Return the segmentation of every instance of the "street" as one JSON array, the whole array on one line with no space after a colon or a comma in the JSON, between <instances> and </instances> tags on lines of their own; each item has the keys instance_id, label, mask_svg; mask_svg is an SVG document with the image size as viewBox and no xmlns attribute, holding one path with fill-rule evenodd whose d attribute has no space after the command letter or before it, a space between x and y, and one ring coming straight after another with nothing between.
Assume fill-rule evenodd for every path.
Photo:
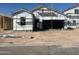
<instances>
[{"instance_id":1,"label":"street","mask_svg":"<svg viewBox=\"0 0 79 59\"><path fill-rule=\"evenodd\" d=\"M79 47L62 47L54 45L50 46L6 46L8 47L4 46L0 47L0 55L78 55L79 53Z\"/></svg>"}]
</instances>

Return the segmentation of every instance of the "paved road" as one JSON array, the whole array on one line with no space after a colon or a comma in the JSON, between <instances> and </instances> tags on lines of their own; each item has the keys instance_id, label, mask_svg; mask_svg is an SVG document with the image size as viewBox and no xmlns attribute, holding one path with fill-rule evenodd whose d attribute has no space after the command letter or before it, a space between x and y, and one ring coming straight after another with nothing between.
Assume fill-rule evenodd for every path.
<instances>
[{"instance_id":1,"label":"paved road","mask_svg":"<svg viewBox=\"0 0 79 59\"><path fill-rule=\"evenodd\" d=\"M63 47L52 45L54 46L14 46L4 47L0 47L0 55L75 55L73 54L78 55L79 53L79 47L63 48Z\"/></svg>"}]
</instances>

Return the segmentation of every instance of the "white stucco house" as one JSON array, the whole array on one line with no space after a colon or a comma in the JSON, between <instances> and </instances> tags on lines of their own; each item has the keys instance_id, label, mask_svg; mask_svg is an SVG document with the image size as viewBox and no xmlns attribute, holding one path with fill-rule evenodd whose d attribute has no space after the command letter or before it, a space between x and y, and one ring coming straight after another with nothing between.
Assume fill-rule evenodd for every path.
<instances>
[{"instance_id":1,"label":"white stucco house","mask_svg":"<svg viewBox=\"0 0 79 59\"><path fill-rule=\"evenodd\" d=\"M33 29L33 18L32 14L27 10L25 9L21 9L17 11L12 14L13 24L13 30L27 30L32 31Z\"/></svg>"},{"instance_id":2,"label":"white stucco house","mask_svg":"<svg viewBox=\"0 0 79 59\"><path fill-rule=\"evenodd\" d=\"M40 6L38 7L33 10L32 11L32 12L36 18L35 22L36 20L35 27L35 28L40 29L52 29L50 28L54 29L57 29L66 28L65 22L67 21L67 17L60 13L59 13L56 11L47 7L43 6ZM37 22L37 20L38 20L38 21Z\"/></svg>"},{"instance_id":3,"label":"white stucco house","mask_svg":"<svg viewBox=\"0 0 79 59\"><path fill-rule=\"evenodd\" d=\"M45 6L39 6L37 7L31 11L29 12L28 10L24 9L19 10L15 12L12 14L13 24L13 30L23 30L27 31L27 30L31 31L35 30L39 30L54 29L66 29L70 27L71 28L78 28L79 26L79 6L76 6L72 8L66 10L62 13L60 13L53 9Z\"/></svg>"},{"instance_id":4,"label":"white stucco house","mask_svg":"<svg viewBox=\"0 0 79 59\"><path fill-rule=\"evenodd\" d=\"M79 28L79 6L75 6L73 7L72 5L72 8L69 8L62 13L68 18L68 26L74 28Z\"/></svg>"}]
</instances>

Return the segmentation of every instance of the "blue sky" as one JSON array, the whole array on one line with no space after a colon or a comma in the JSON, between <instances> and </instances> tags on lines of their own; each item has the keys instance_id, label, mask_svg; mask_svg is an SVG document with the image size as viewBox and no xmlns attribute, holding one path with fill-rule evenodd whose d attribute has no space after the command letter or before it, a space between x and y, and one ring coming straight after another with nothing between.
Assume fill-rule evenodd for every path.
<instances>
[{"instance_id":1,"label":"blue sky","mask_svg":"<svg viewBox=\"0 0 79 59\"><path fill-rule=\"evenodd\" d=\"M20 8L25 8L29 10L31 10L40 5L42 4L40 3L41 4L37 3L0 3L0 11L1 13L10 14L17 10L22 9ZM73 6L75 4L67 3L55 3L50 5L52 5L52 9L53 8L57 10L62 11ZM48 5L50 4L46 4L44 5Z\"/></svg>"}]
</instances>

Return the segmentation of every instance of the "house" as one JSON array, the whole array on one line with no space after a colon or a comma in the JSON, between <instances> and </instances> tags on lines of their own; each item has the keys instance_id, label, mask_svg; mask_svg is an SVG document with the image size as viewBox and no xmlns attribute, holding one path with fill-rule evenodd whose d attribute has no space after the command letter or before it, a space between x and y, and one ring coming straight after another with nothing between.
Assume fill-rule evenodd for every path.
<instances>
[{"instance_id":1,"label":"house","mask_svg":"<svg viewBox=\"0 0 79 59\"><path fill-rule=\"evenodd\" d=\"M77 28L79 28L79 6L78 5L71 8L69 8L62 13L68 18L68 22L66 23L68 23L68 27Z\"/></svg>"},{"instance_id":2,"label":"house","mask_svg":"<svg viewBox=\"0 0 79 59\"><path fill-rule=\"evenodd\" d=\"M44 6L40 6L38 7L33 10L32 11L33 15L34 13L34 19L35 17L34 22L34 29L36 30L41 29L39 30L44 29L42 30L51 29L61 29L66 27L65 22L67 21L67 17L60 13L59 13L56 11Z\"/></svg>"},{"instance_id":3,"label":"house","mask_svg":"<svg viewBox=\"0 0 79 59\"><path fill-rule=\"evenodd\" d=\"M72 27L76 28L79 27L79 19L78 21L79 17L78 18L79 14L79 7L78 6L67 10L62 13L64 14L62 14L55 10L45 6L38 6L38 7L29 12L28 10L23 8L14 12L12 15L13 16L9 16L4 14L0 14L0 28L6 30L15 30L13 31L17 30L30 31L36 30L34 31L39 30L55 29L67 29L68 27Z\"/></svg>"},{"instance_id":4,"label":"house","mask_svg":"<svg viewBox=\"0 0 79 59\"><path fill-rule=\"evenodd\" d=\"M5 30L11 30L12 28L12 20L11 16L1 13L0 14L0 29Z\"/></svg>"},{"instance_id":5,"label":"house","mask_svg":"<svg viewBox=\"0 0 79 59\"><path fill-rule=\"evenodd\" d=\"M29 31L27 30L32 31L33 29L33 17L32 13L31 13L26 9L21 9L17 11L12 14L13 22L13 30L22 30Z\"/></svg>"}]
</instances>

